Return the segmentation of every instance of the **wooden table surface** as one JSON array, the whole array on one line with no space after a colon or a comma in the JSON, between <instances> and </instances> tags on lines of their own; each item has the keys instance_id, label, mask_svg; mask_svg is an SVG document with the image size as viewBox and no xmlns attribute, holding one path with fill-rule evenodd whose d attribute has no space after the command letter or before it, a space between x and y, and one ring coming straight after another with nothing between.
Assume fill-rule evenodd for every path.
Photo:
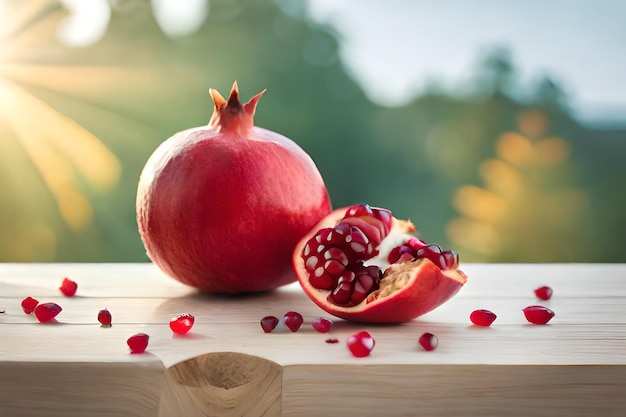
<instances>
[{"instance_id":1,"label":"wooden table surface","mask_svg":"<svg viewBox=\"0 0 626 417\"><path fill-rule=\"evenodd\" d=\"M463 264L469 282L452 300L426 315L403 325L381 326L358 324L336 319L330 334L315 333L309 322L319 316L330 317L307 299L296 283L270 293L244 297L219 297L200 294L165 276L153 264L0 264L0 363L0 416L348 416L626 416L626 264ZM21 310L20 303L25 296L58 303L64 308L55 323L41 324ZM258 321L265 315L281 316L290 309L302 313L306 321L298 332L263 333ZM353 358L345 346L346 337L359 330L368 330L377 342L371 357ZM521 309L533 304L544 304L557 314L547 326L527 324ZM194 315L197 321L189 334L175 337L168 326L170 318L185 311ZM469 312L481 308L490 309L499 316L489 329L470 325ZM145 354L130 354L125 339L137 332L150 334L150 343ZM438 336L440 345L432 353L421 350L416 340L426 330ZM76 297L66 298L57 289L65 276L79 283ZM555 293L550 301L536 300L533 289L542 285L551 285ZM102 329L95 316L105 307L113 314L113 326ZM330 336L340 340L336 345L324 342Z\"/></svg>"}]
</instances>

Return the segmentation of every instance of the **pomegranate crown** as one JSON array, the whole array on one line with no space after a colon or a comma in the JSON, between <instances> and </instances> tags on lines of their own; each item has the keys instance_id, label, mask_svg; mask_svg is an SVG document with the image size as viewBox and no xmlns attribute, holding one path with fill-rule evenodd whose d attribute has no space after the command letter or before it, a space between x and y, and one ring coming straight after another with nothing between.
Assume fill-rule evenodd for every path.
<instances>
[{"instance_id":1,"label":"pomegranate crown","mask_svg":"<svg viewBox=\"0 0 626 417\"><path fill-rule=\"evenodd\" d=\"M234 130L242 133L250 128L254 126L254 116L257 104L259 100L266 90L264 90L254 96L246 103L242 104L239 97L239 93L237 81L235 81L231 89L229 96L227 101L216 89L208 89L214 103L214 112L209 122L209 126L217 129L226 130Z\"/></svg>"}]
</instances>

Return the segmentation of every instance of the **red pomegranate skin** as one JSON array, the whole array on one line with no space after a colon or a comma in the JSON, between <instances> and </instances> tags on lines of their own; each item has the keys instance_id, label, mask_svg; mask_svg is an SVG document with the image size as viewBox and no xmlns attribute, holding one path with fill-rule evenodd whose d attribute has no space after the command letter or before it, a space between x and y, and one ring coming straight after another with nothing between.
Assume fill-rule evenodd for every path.
<instances>
[{"instance_id":1,"label":"red pomegranate skin","mask_svg":"<svg viewBox=\"0 0 626 417\"><path fill-rule=\"evenodd\" d=\"M183 283L211 293L238 293L267 291L297 280L291 265L291 254L296 243L322 218L330 212L331 204L324 182L312 159L293 141L277 133L253 125L253 116L260 93L243 106L239 101L236 82L227 102L214 90L210 90L216 107L209 126L193 128L177 133L160 145L147 162L141 175L137 195L137 218L140 234L149 258L167 274Z\"/></svg>"}]
</instances>

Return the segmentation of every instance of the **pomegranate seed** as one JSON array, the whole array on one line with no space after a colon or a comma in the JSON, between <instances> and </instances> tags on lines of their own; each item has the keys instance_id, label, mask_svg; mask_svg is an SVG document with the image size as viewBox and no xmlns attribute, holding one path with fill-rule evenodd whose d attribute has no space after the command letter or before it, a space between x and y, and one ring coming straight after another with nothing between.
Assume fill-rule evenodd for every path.
<instances>
[{"instance_id":1,"label":"pomegranate seed","mask_svg":"<svg viewBox=\"0 0 626 417\"><path fill-rule=\"evenodd\" d=\"M410 237L405 244L411 248L415 251L416 251L426 246L428 246L428 244L422 240L416 237Z\"/></svg>"},{"instance_id":2,"label":"pomegranate seed","mask_svg":"<svg viewBox=\"0 0 626 417\"><path fill-rule=\"evenodd\" d=\"M429 245L417 238L413 237L403 244L392 249L389 254L387 259L389 263L403 262L412 260L416 258L427 258L437 265L441 269L454 269L458 268L459 262L458 254L452 250L442 250L440 246L435 244Z\"/></svg>"},{"instance_id":3,"label":"pomegranate seed","mask_svg":"<svg viewBox=\"0 0 626 417\"><path fill-rule=\"evenodd\" d=\"M386 236L392 228L392 216L391 211L386 209L376 208L377 209L372 209L373 213L376 218L382 222L383 231Z\"/></svg>"},{"instance_id":4,"label":"pomegranate seed","mask_svg":"<svg viewBox=\"0 0 626 417\"><path fill-rule=\"evenodd\" d=\"M435 349L437 347L438 343L438 339L434 334L427 332L422 334L418 340L419 344L421 345L423 349L427 351L431 351Z\"/></svg>"},{"instance_id":5,"label":"pomegranate seed","mask_svg":"<svg viewBox=\"0 0 626 417\"><path fill-rule=\"evenodd\" d=\"M110 312L106 308L99 311L97 317L98 321L101 323L101 327L111 327L112 317Z\"/></svg>"},{"instance_id":6,"label":"pomegranate seed","mask_svg":"<svg viewBox=\"0 0 626 417\"><path fill-rule=\"evenodd\" d=\"M317 241L318 235L308 242L303 251L303 256L305 260L305 266L310 275L310 282L316 288L329 290L334 288L338 278L344 271L349 264L349 261L345 251L337 247L327 246Z\"/></svg>"},{"instance_id":7,"label":"pomegranate seed","mask_svg":"<svg viewBox=\"0 0 626 417\"><path fill-rule=\"evenodd\" d=\"M373 208L367 204L361 204L349 207L344 216L344 219L359 218L367 219L368 223L375 224L377 228L379 228L383 235L389 234L392 224L392 216L390 210L379 208ZM379 244L382 239L376 240ZM372 221L376 219L376 222Z\"/></svg>"},{"instance_id":8,"label":"pomegranate seed","mask_svg":"<svg viewBox=\"0 0 626 417\"><path fill-rule=\"evenodd\" d=\"M75 294L77 290L77 286L78 286L76 282L66 277L66 278L63 279L61 286L59 289L65 296L69 297L73 297Z\"/></svg>"},{"instance_id":9,"label":"pomegranate seed","mask_svg":"<svg viewBox=\"0 0 626 417\"><path fill-rule=\"evenodd\" d=\"M29 296L25 298L21 301L21 306L23 310L26 314L31 314L39 303L38 300L35 299Z\"/></svg>"},{"instance_id":10,"label":"pomegranate seed","mask_svg":"<svg viewBox=\"0 0 626 417\"><path fill-rule=\"evenodd\" d=\"M284 325L292 332L296 332L300 328L303 323L303 318L301 314L294 311L290 311L284 314Z\"/></svg>"},{"instance_id":11,"label":"pomegranate seed","mask_svg":"<svg viewBox=\"0 0 626 417\"><path fill-rule=\"evenodd\" d=\"M442 252L442 256L445 266L443 269L454 269L458 268L459 264L459 257L458 255L455 251L451 250L446 250Z\"/></svg>"},{"instance_id":12,"label":"pomegranate seed","mask_svg":"<svg viewBox=\"0 0 626 417\"><path fill-rule=\"evenodd\" d=\"M537 298L541 299L542 300L548 300L552 297L553 291L550 286L542 286L540 287L535 289L534 292Z\"/></svg>"},{"instance_id":13,"label":"pomegranate seed","mask_svg":"<svg viewBox=\"0 0 626 417\"><path fill-rule=\"evenodd\" d=\"M352 226L350 228L350 234L345 239L346 244L344 248L347 252L348 257L352 259L366 259L371 258L374 252L374 248L370 240L364 231L360 227ZM378 230L374 228L374 230Z\"/></svg>"},{"instance_id":14,"label":"pomegranate seed","mask_svg":"<svg viewBox=\"0 0 626 417\"><path fill-rule=\"evenodd\" d=\"M448 269L447 267L449 260L450 255L446 256L440 246L436 244L432 244L421 248L417 250L416 257L419 258L426 258L430 260L441 269Z\"/></svg>"},{"instance_id":15,"label":"pomegranate seed","mask_svg":"<svg viewBox=\"0 0 626 417\"><path fill-rule=\"evenodd\" d=\"M325 340L325 342L331 344L338 343L339 341L339 339L335 338L329 338Z\"/></svg>"},{"instance_id":16,"label":"pomegranate seed","mask_svg":"<svg viewBox=\"0 0 626 417\"><path fill-rule=\"evenodd\" d=\"M375 345L375 341L370 334L366 331L362 331L352 335L348 337L347 341L347 345L349 349L353 356L358 357L366 357L370 355Z\"/></svg>"},{"instance_id":17,"label":"pomegranate seed","mask_svg":"<svg viewBox=\"0 0 626 417\"><path fill-rule=\"evenodd\" d=\"M470 315L470 319L472 323L478 326L490 326L497 317L494 313L489 310L483 309L479 309L473 311Z\"/></svg>"},{"instance_id":18,"label":"pomegranate seed","mask_svg":"<svg viewBox=\"0 0 626 417\"><path fill-rule=\"evenodd\" d=\"M52 302L47 302L49 303L44 303L40 304L34 309L34 313L39 322L43 323L51 320L55 318L63 309L57 304Z\"/></svg>"},{"instance_id":19,"label":"pomegranate seed","mask_svg":"<svg viewBox=\"0 0 626 417\"><path fill-rule=\"evenodd\" d=\"M132 354L137 354L145 352L148 345L149 340L149 336L144 333L138 333L133 335L127 339L127 343L130 349Z\"/></svg>"},{"instance_id":20,"label":"pomegranate seed","mask_svg":"<svg viewBox=\"0 0 626 417\"><path fill-rule=\"evenodd\" d=\"M351 259L366 259L375 256L376 253L373 245L379 245L385 236L382 224L377 220L373 218L364 219L366 218L352 217L354 218L345 218L334 228L338 230L348 230L342 243L350 255L351 253Z\"/></svg>"},{"instance_id":21,"label":"pomegranate seed","mask_svg":"<svg viewBox=\"0 0 626 417\"><path fill-rule=\"evenodd\" d=\"M350 225L348 224L339 223L339 224L332 228L324 228L319 231L317 235L317 242L332 247L342 245L345 241L346 237L350 231Z\"/></svg>"},{"instance_id":22,"label":"pomegranate seed","mask_svg":"<svg viewBox=\"0 0 626 417\"><path fill-rule=\"evenodd\" d=\"M195 321L195 317L191 314L187 313L182 313L172 318L169 323L170 329L176 334L183 335L189 332L193 325Z\"/></svg>"},{"instance_id":23,"label":"pomegranate seed","mask_svg":"<svg viewBox=\"0 0 626 417\"><path fill-rule=\"evenodd\" d=\"M321 333L325 333L329 332L331 328L333 323L330 319L324 317L320 317L312 321L312 326L317 332Z\"/></svg>"},{"instance_id":24,"label":"pomegranate seed","mask_svg":"<svg viewBox=\"0 0 626 417\"><path fill-rule=\"evenodd\" d=\"M415 255L413 248L404 244L399 246L392 249L389 254L387 259L390 264L395 263L401 261L406 261L414 259Z\"/></svg>"},{"instance_id":25,"label":"pomegranate seed","mask_svg":"<svg viewBox=\"0 0 626 417\"><path fill-rule=\"evenodd\" d=\"M277 326L279 322L279 319L274 316L266 316L261 319L260 324L265 333L269 333L274 330Z\"/></svg>"},{"instance_id":26,"label":"pomegranate seed","mask_svg":"<svg viewBox=\"0 0 626 417\"><path fill-rule=\"evenodd\" d=\"M329 297L334 304L350 306L359 304L373 291L378 289L380 280L382 276L382 271L376 265L371 265L366 267L360 264L353 267L352 270L346 270L339 279L336 288L330 293Z\"/></svg>"},{"instance_id":27,"label":"pomegranate seed","mask_svg":"<svg viewBox=\"0 0 626 417\"><path fill-rule=\"evenodd\" d=\"M374 212L373 212L371 207L367 204L360 204L349 207L346 211L344 218L355 217L370 216L374 216Z\"/></svg>"},{"instance_id":28,"label":"pomegranate seed","mask_svg":"<svg viewBox=\"0 0 626 417\"><path fill-rule=\"evenodd\" d=\"M532 305L534 306L529 306L523 309L523 312L528 322L534 324L543 325L548 323L555 315L553 311L546 307L538 305Z\"/></svg>"}]
</instances>

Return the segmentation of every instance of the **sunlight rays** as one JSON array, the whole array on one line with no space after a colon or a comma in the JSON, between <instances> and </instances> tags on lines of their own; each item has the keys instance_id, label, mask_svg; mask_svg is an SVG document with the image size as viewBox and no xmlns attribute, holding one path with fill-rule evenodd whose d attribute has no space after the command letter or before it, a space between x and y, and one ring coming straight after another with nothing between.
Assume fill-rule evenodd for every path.
<instances>
[{"instance_id":1,"label":"sunlight rays","mask_svg":"<svg viewBox=\"0 0 626 417\"><path fill-rule=\"evenodd\" d=\"M14 182L12 189L37 188L32 177L24 171L34 169L53 199L61 218L68 228L76 232L86 229L93 221L94 209L86 191L104 192L117 185L121 174L121 163L115 154L97 137L77 122L31 92L25 85L41 86L70 95L77 93L75 81L79 78L78 74L83 71L82 78L90 77L96 90L110 88L113 83L120 81L116 74L105 73L94 80L90 73L99 72L97 68L86 71L78 67L41 65L51 50L46 48L51 28L57 23L61 15L58 2L50 0L33 2L2 2L2 23L0 27L0 123L4 127L1 142L13 141L18 146L3 146L2 164L10 169L11 177L4 177L3 181ZM23 200L18 203L23 207L36 206L45 207L38 198L27 199L29 193L19 192L15 196ZM32 165L12 163L12 160L23 160L16 152L23 153ZM40 223L42 219L32 219L33 223ZM36 63L32 63L34 57L39 57ZM39 216L50 216L45 212ZM38 211L27 209L30 213Z\"/></svg>"},{"instance_id":2,"label":"sunlight rays","mask_svg":"<svg viewBox=\"0 0 626 417\"><path fill-rule=\"evenodd\" d=\"M93 209L86 196L81 190L80 179L84 179L89 186L99 190L104 190L116 184L120 174L121 166L115 155L92 134L68 117L59 113L51 106L33 96L12 82L0 79L0 115L2 122L10 126L16 135L17 139L39 172L42 179L55 199L61 215L71 229L80 230L91 222Z\"/></svg>"}]
</instances>

